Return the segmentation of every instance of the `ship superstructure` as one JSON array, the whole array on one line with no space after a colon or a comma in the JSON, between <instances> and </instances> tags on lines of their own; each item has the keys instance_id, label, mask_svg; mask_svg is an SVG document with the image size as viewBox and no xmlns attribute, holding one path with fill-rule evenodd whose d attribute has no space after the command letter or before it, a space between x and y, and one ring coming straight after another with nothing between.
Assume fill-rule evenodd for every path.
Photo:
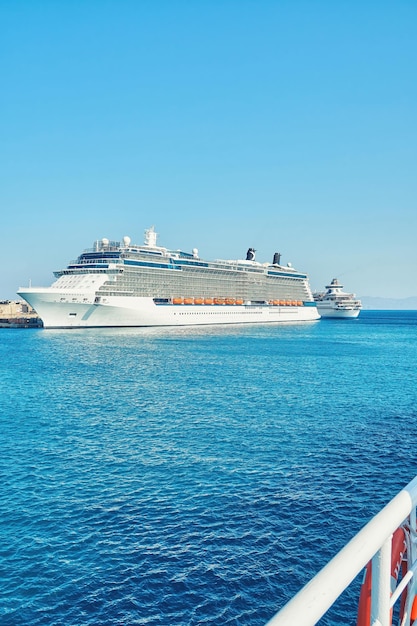
<instances>
[{"instance_id":1,"label":"ship superstructure","mask_svg":"<svg viewBox=\"0 0 417 626\"><path fill-rule=\"evenodd\" d=\"M132 245L130 237L124 237L120 243L104 238L95 242L93 249L85 251L64 269L54 273L57 280L48 288L29 287L19 289L18 294L34 308L42 319L45 328L124 326L150 326L297 321L310 321L319 317L306 274L298 272L289 264L285 267L280 264L280 255L276 252L272 264L256 262L254 249L250 247L244 260L207 261L200 258L196 248L190 253L157 246L157 234L152 227L145 231L144 245Z\"/></svg>"}]
</instances>

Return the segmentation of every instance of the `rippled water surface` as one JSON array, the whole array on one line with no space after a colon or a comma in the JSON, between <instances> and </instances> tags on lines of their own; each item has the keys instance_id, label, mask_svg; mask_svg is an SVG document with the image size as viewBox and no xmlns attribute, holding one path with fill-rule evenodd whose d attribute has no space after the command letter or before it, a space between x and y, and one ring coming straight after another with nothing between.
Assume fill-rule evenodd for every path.
<instances>
[{"instance_id":1,"label":"rippled water surface","mask_svg":"<svg viewBox=\"0 0 417 626\"><path fill-rule=\"evenodd\" d=\"M355 321L326 320L311 324L168 329L0 330L1 429L0 434L1 588L0 623L6 625L235 625L262 626L329 558L417 473L417 458L414 451L417 429L417 312L365 312ZM359 582L355 582L321 624L355 624Z\"/></svg>"}]
</instances>

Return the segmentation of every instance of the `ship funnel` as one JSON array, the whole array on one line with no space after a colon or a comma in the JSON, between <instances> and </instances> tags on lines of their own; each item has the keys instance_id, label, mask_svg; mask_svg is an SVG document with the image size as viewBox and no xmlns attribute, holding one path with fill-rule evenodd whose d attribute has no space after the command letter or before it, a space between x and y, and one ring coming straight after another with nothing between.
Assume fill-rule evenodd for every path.
<instances>
[{"instance_id":1,"label":"ship funnel","mask_svg":"<svg viewBox=\"0 0 417 626\"><path fill-rule=\"evenodd\" d=\"M280 265L281 255L281 253L275 252L273 258L273 264L276 265Z\"/></svg>"},{"instance_id":2,"label":"ship funnel","mask_svg":"<svg viewBox=\"0 0 417 626\"><path fill-rule=\"evenodd\" d=\"M247 252L246 259L246 260L251 261L253 261L255 258L255 254L256 250L252 248L249 248Z\"/></svg>"}]
</instances>

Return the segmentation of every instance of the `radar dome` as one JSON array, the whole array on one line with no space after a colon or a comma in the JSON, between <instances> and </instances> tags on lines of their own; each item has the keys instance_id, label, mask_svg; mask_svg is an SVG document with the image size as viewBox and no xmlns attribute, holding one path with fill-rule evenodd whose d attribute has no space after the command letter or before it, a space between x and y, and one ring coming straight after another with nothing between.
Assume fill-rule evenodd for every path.
<instances>
[{"instance_id":1,"label":"radar dome","mask_svg":"<svg viewBox=\"0 0 417 626\"><path fill-rule=\"evenodd\" d=\"M102 238L101 242L104 246L109 244L109 240L106 238Z\"/></svg>"},{"instance_id":2,"label":"radar dome","mask_svg":"<svg viewBox=\"0 0 417 626\"><path fill-rule=\"evenodd\" d=\"M129 246L131 242L131 238L128 236L124 236L123 239L123 243L125 246Z\"/></svg>"},{"instance_id":3,"label":"radar dome","mask_svg":"<svg viewBox=\"0 0 417 626\"><path fill-rule=\"evenodd\" d=\"M198 258L198 250L197 248L193 248L192 251L192 255L193 253L194 258Z\"/></svg>"}]
</instances>

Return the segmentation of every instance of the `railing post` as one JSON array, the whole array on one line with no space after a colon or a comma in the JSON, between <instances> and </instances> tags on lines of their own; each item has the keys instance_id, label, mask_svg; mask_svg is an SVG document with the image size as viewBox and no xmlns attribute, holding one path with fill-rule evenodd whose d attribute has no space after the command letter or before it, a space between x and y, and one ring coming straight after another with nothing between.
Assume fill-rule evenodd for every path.
<instances>
[{"instance_id":1,"label":"railing post","mask_svg":"<svg viewBox=\"0 0 417 626\"><path fill-rule=\"evenodd\" d=\"M410 547L411 553L411 562L414 563L417 558L416 550L417 532L417 524L416 507L413 507L410 514L410 537L411 549Z\"/></svg>"},{"instance_id":2,"label":"railing post","mask_svg":"<svg viewBox=\"0 0 417 626\"><path fill-rule=\"evenodd\" d=\"M411 615L415 597L417 593L417 536L416 507L413 505L409 518L409 530L410 532L408 544L408 553L407 557L409 574L411 572L412 576L408 584L407 595L404 611L404 617L401 623L402 626L410 626L411 622Z\"/></svg>"},{"instance_id":3,"label":"railing post","mask_svg":"<svg viewBox=\"0 0 417 626\"><path fill-rule=\"evenodd\" d=\"M390 626L391 622L390 616L391 574L391 565L392 535L382 545L380 549L372 559L372 581L371 604L371 625Z\"/></svg>"}]
</instances>

